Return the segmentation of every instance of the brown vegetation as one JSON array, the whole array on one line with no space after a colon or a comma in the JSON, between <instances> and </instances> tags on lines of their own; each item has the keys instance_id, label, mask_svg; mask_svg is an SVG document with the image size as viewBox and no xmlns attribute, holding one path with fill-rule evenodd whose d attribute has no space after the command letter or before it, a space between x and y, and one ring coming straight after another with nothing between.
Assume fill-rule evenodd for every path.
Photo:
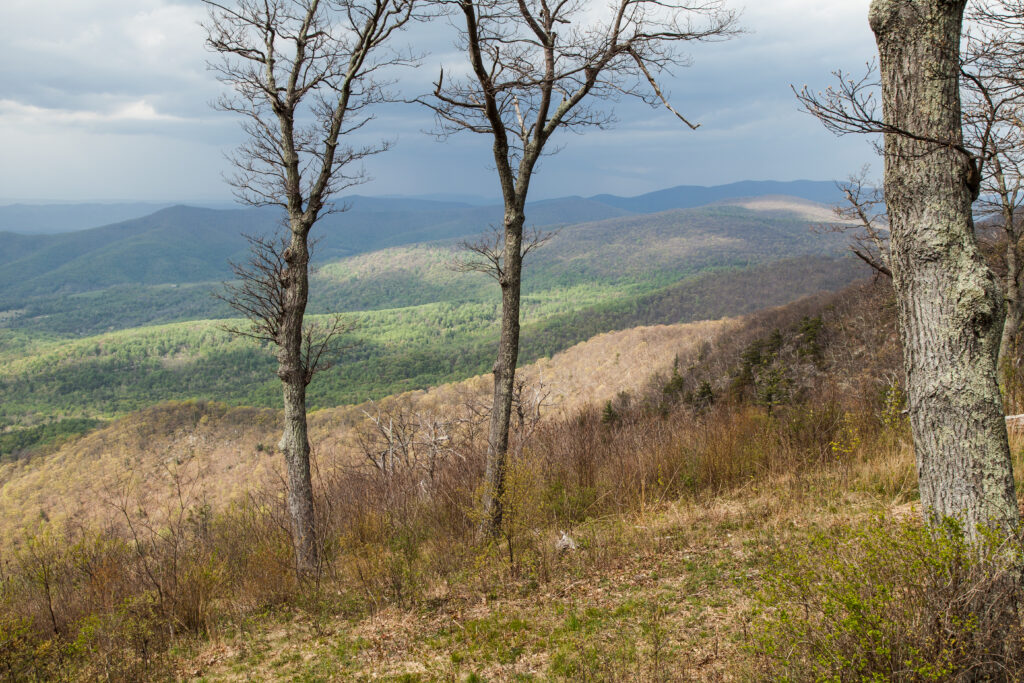
<instances>
[{"instance_id":1,"label":"brown vegetation","mask_svg":"<svg viewBox=\"0 0 1024 683\"><path fill-rule=\"evenodd\" d=\"M110 505L96 503L110 500L130 480L136 493L155 503L168 496L158 477L168 462L185 465L200 479L204 500L217 512L242 498L252 487L267 486L279 480L279 469L272 456L279 413L268 409L235 408L204 401L168 403L135 413L58 449L55 453L0 465L0 543L6 544L42 523L81 523L105 519L116 513ZM569 414L591 401L601 404L622 391L633 391L647 381L654 369L666 366L677 353L684 353L738 323L733 320L644 327L603 334L520 370L530 384L544 388L544 413ZM443 415L468 406L484 409L489 392L489 376L479 376L462 382L387 398L375 404L339 407L316 412L310 415L310 437L317 443L316 458L325 463L362 461L355 430L366 425L368 414L398 406L420 414Z\"/></svg>"},{"instance_id":2,"label":"brown vegetation","mask_svg":"<svg viewBox=\"0 0 1024 683\"><path fill-rule=\"evenodd\" d=\"M897 606L875 600L876 595L923 595L886 566L869 573L880 523L899 557L962 558L915 537L919 517L906 511L917 495L897 368L900 360L887 288L868 284L735 321L705 327L669 357L671 328L607 335L593 347L607 349L598 363L583 345L568 352L570 373L552 360L543 378L572 378L593 369L646 379L591 405L571 405L536 420L537 399L555 395L520 392L500 538L481 542L476 515L486 444L486 420L474 414L474 401L487 393L486 378L470 383L380 403L361 417L349 412L363 461L320 458L315 478L321 559L316 586L300 587L294 580L282 481L270 479L224 507L210 507L198 470L165 462L144 495L128 486L109 506L115 513L100 525L44 525L0 559L0 672L16 677L130 680L166 677L352 679L381 675L412 680L463 680L467 675L502 680L535 675L557 680L771 679L795 670L894 674L886 657L845 661L864 635L854 621L843 622L843 640L787 637L810 627L816 638L832 628L828 598L815 592L815 571L846 577L840 599L859 600L888 617ZM962 606L985 577L967 565L933 570L960 572L943 598ZM981 640L967 640L947 662L951 672L992 661ZM905 629L878 630L877 652L921 649ZM932 624L936 601L909 601L902 607L910 617ZM778 622L800 600L815 608L803 622ZM824 666L817 643L840 648ZM831 537L854 539L839 552L826 542ZM814 556L796 550L809 540L821 548ZM221 408L224 425L246 420ZM554 543L563 532L573 539L573 550ZM656 357L662 372L644 373Z\"/></svg>"}]
</instances>

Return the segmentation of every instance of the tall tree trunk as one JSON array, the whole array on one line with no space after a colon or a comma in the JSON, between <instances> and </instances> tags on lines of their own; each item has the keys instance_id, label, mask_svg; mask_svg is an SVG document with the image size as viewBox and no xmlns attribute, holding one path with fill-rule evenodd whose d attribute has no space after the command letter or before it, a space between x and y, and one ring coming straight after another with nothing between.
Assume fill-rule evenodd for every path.
<instances>
[{"instance_id":1,"label":"tall tree trunk","mask_svg":"<svg viewBox=\"0 0 1024 683\"><path fill-rule=\"evenodd\" d=\"M302 355L304 315L308 299L308 266L309 256L307 240L308 228L293 223L291 241L284 255L289 270L281 275L286 284L285 300L278 355L278 375L283 385L284 409L284 429L279 445L286 463L288 482L288 508L290 513L297 574L303 579L314 575L318 566L318 554L316 539L306 412L306 389L310 379Z\"/></svg>"},{"instance_id":2,"label":"tall tree trunk","mask_svg":"<svg viewBox=\"0 0 1024 683\"><path fill-rule=\"evenodd\" d=\"M893 280L896 291L922 507L929 522L949 517L959 520L973 539L982 524L1015 533L1019 520L1006 429L997 381L996 358L1003 319L1003 297L995 277L986 265L975 240L971 208L976 169L962 149L961 111L958 84L961 25L966 0L872 0L869 19L879 47L885 122L903 132L885 135L885 194L890 214Z\"/></svg>"},{"instance_id":3,"label":"tall tree trunk","mask_svg":"<svg viewBox=\"0 0 1024 683\"><path fill-rule=\"evenodd\" d=\"M1020 288L1021 268L1018 253L1018 245L1020 238L1020 231L1016 223L1014 205L1005 184L1005 177L1000 173L998 177L1003 203L1003 221L1007 242L1004 257L1006 271L1003 288L1006 307L1006 317L1003 325L997 360L997 369L1003 396L1008 405L1016 405L1016 398L1013 394L1014 390L1009 381L1012 377L1011 362L1018 333L1024 314Z\"/></svg>"},{"instance_id":4,"label":"tall tree trunk","mask_svg":"<svg viewBox=\"0 0 1024 683\"><path fill-rule=\"evenodd\" d=\"M997 366L1000 372L1000 377L1005 379L1008 374L1008 359L1012 351L1014 344L1022 320L1020 282L1020 266L1015 243L1015 232L1008 232L1007 237L1010 242L1007 247L1005 258L1005 263L1007 270L1004 282L1004 286L1006 306L1006 316L1002 331Z\"/></svg>"},{"instance_id":5,"label":"tall tree trunk","mask_svg":"<svg viewBox=\"0 0 1024 683\"><path fill-rule=\"evenodd\" d=\"M496 537L500 532L504 512L503 507L512 403L519 348L520 324L520 303L522 260L522 240L525 217L521 202L517 201L515 206L506 210L504 222L504 241L503 271L499 279L502 295L502 317L498 355L493 367L494 387L489 433L483 502L484 512L481 529L485 536Z\"/></svg>"}]
</instances>

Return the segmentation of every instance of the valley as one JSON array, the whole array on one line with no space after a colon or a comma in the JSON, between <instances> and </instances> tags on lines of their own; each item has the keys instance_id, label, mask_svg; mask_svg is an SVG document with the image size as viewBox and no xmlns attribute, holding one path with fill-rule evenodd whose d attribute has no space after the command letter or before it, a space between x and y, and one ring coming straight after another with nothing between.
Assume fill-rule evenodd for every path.
<instances>
[{"instance_id":1,"label":"valley","mask_svg":"<svg viewBox=\"0 0 1024 683\"><path fill-rule=\"evenodd\" d=\"M13 431L32 429L51 438L77 433L88 420L109 419L167 400L207 399L239 406L272 407L280 394L271 353L223 329L238 324L227 305L213 296L221 287L215 277L228 278L227 259L239 258L241 218L227 211L227 223L208 223L220 212L182 209L111 227L50 236L32 253L16 244L0 252L9 279L0 296L16 312L0 322L0 424ZM523 358L527 362L551 355L602 332L739 315L851 282L863 272L843 255L846 245L834 235L813 234L809 228L829 215L821 206L798 198L778 198L761 207L747 208L729 203L624 216L553 227L553 238L529 260L523 286ZM356 255L337 257L339 237L328 234L313 281L310 311L316 317L342 311L355 326L333 368L310 387L310 406L315 409L362 402L484 373L491 362L499 312L496 286L483 274L458 272L453 266L467 253L452 239L365 250ZM425 225L445 211L426 201L396 201ZM562 217L592 213L567 200L545 203ZM359 218L387 215L378 199ZM434 225L432 238L449 229ZM18 279L22 270L43 273ZM12 446L0 458L15 457ZM120 268L103 267L105 258Z\"/></svg>"},{"instance_id":2,"label":"valley","mask_svg":"<svg viewBox=\"0 0 1024 683\"><path fill-rule=\"evenodd\" d=\"M499 540L481 544L474 531L500 309L491 279L453 267L466 253L452 237L322 257L313 278L312 319L341 312L354 324L336 364L309 386L309 423L316 505L331 536L319 590L295 581L284 505L286 472L278 449L281 391L271 351L224 328L242 323L212 295L224 264L142 274L129 268L90 283L65 262L51 270L51 288L26 301L10 298L11 313L0 325L0 547L14 562L6 599L12 610L76 634L87 650L30 650L15 644L10 666L50 677L111 678L376 680L762 680L792 670L794 659L776 653L832 613L806 586L828 580L848 597L879 589L894 594L916 567L908 559L925 550L915 521L916 481L897 368L901 360L891 288L848 254L843 236L820 229L831 217L828 207L798 198L769 195L556 226L549 242L528 261L523 291L521 352L505 515ZM931 635L902 632L890 614L908 603L873 602L888 630L881 636L922 667L939 655L928 651ZM116 248L144 262L154 247L131 240ZM797 654L802 672L818 672L813 641ZM60 568L51 585L31 582L33 567ZM779 619L802 599L812 610L806 620ZM843 556L843 564L825 565L806 547ZM884 552L890 573L864 574ZM848 620L842 638L859 639L857 623ZM928 615L929 604L913 601L908 608ZM111 620L85 630L85 619ZM45 254L73 252L49 245Z\"/></svg>"}]
</instances>

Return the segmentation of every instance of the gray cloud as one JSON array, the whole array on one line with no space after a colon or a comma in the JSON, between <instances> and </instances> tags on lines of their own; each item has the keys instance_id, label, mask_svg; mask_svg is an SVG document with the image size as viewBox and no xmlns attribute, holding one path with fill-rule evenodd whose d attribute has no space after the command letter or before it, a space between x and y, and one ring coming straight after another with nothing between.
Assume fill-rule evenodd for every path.
<instances>
[{"instance_id":1,"label":"gray cloud","mask_svg":"<svg viewBox=\"0 0 1024 683\"><path fill-rule=\"evenodd\" d=\"M223 154L241 140L236 121L208 107L222 88L207 67L200 20L206 15L199 0L4 0L0 8L0 136L6 149L0 162L0 185L8 197L181 199L225 197ZM686 131L670 114L629 101L615 105L620 122L614 130L563 137L564 152L544 161L536 197L606 192L637 193L681 183L712 184L750 178L830 178L843 176L874 157L865 139L831 137L810 117L799 112L789 84L825 87L834 68L857 69L872 57L874 45L866 21L868 0L762 0L743 11L748 34L727 43L696 46L691 67L676 72L666 87L677 107L703 124L697 132ZM389 105L362 134L364 140L385 137L398 142L392 151L367 162L375 181L359 191L370 194L450 192L496 195L487 139L467 134L440 143L421 132L432 128L431 116L423 107ZM413 50L431 52L419 69L403 74L402 89L409 94L427 90L441 63L458 63L445 20L416 26L404 39Z\"/></svg>"}]
</instances>

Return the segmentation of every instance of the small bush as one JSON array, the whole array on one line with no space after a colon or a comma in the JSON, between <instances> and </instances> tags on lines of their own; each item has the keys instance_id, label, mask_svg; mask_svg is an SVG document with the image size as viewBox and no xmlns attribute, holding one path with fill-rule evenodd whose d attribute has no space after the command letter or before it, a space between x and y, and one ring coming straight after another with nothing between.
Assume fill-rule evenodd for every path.
<instances>
[{"instance_id":1,"label":"small bush","mask_svg":"<svg viewBox=\"0 0 1024 683\"><path fill-rule=\"evenodd\" d=\"M84 679L115 681L153 680L159 672L164 671L170 635L159 617L155 597L150 594L143 594L126 600L114 610L94 613L82 619L76 626L76 636L65 649L75 662L78 676Z\"/></svg>"},{"instance_id":2,"label":"small bush","mask_svg":"<svg viewBox=\"0 0 1024 683\"><path fill-rule=\"evenodd\" d=\"M52 640L36 638L30 622L26 619L0 614L0 681L17 681L46 679L54 676L57 657Z\"/></svg>"},{"instance_id":3,"label":"small bush","mask_svg":"<svg viewBox=\"0 0 1024 683\"><path fill-rule=\"evenodd\" d=\"M933 531L915 523L878 520L874 525L814 532L806 547L786 546L772 561L765 587L756 595L758 628L753 647L762 659L766 677L776 680L858 681L921 681L1020 680L1024 673L1019 620L1012 609L1017 585L1012 569L1021 556L1019 543L991 533L975 546L953 522Z\"/></svg>"}]
</instances>

